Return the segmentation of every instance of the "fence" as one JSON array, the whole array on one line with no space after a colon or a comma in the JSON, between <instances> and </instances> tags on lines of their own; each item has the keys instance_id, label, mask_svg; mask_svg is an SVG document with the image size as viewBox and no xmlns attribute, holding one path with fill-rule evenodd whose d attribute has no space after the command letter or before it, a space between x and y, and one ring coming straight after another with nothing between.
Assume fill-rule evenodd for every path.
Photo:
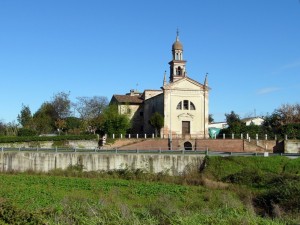
<instances>
[{"instance_id":1,"label":"fence","mask_svg":"<svg viewBox=\"0 0 300 225\"><path fill-rule=\"evenodd\" d=\"M165 155L180 154L196 155L219 156L223 157L234 156L277 156L296 157L300 157L300 153L271 153L265 152L261 153L253 152L234 152L212 151L207 149L205 150L201 149L191 150L168 150L160 148L147 149L138 149L132 150L120 149L114 148L116 149L101 149L97 148L93 149L69 148L12 148L0 147L0 153L11 152L34 152L65 153L93 153L98 154L96 153L103 154L167 154Z\"/></svg>"},{"instance_id":2,"label":"fence","mask_svg":"<svg viewBox=\"0 0 300 225\"><path fill-rule=\"evenodd\" d=\"M210 139L245 139L249 141L254 140L277 140L282 139L286 140L290 139L294 139L296 138L287 135L281 136L273 134L272 135L264 134L253 134L243 133L237 134L231 133L233 134L227 134L223 133L218 135L213 136L215 137L210 137ZM152 134L146 133L140 134L136 133L138 134L124 134L126 135L120 134L113 134L107 137L114 139L129 139L133 138L138 139L145 139L164 138L168 138L171 136L169 135L164 135L162 136L158 135L157 138L153 132ZM190 135L191 140L192 139L201 139L205 136L201 135ZM172 134L172 138L175 139L181 139L183 135L179 134Z\"/></svg>"}]
</instances>

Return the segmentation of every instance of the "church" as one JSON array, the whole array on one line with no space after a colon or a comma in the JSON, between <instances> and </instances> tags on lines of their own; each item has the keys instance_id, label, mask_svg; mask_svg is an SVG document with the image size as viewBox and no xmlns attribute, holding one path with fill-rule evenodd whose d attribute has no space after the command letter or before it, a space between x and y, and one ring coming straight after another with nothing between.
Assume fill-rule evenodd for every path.
<instances>
[{"instance_id":1,"label":"church","mask_svg":"<svg viewBox=\"0 0 300 225\"><path fill-rule=\"evenodd\" d=\"M128 115L131 121L132 126L130 134L154 134L155 129L149 122L152 115L157 111L164 119L164 125L160 132L160 137L165 138L191 139L204 139L209 137L208 130L209 106L209 90L207 76L205 76L204 85L188 76L186 70L186 61L183 56L183 46L179 39L179 35L177 30L176 39L172 46L172 59L169 63L170 68L169 73L169 80L167 80L165 71L162 88L155 90L145 90L141 93L133 89L128 93L124 95L113 94L110 104L118 104L119 113Z\"/></svg>"}]
</instances>

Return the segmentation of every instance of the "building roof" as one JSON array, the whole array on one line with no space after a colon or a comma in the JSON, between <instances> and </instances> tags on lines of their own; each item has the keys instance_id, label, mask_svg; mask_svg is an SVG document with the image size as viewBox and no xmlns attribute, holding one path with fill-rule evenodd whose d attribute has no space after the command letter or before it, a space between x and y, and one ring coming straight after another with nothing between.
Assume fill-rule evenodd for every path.
<instances>
[{"instance_id":1,"label":"building roof","mask_svg":"<svg viewBox=\"0 0 300 225\"><path fill-rule=\"evenodd\" d=\"M143 99L139 96L123 95L113 95L112 100L115 99L117 102L122 103L126 103L139 104L143 103Z\"/></svg>"}]
</instances>

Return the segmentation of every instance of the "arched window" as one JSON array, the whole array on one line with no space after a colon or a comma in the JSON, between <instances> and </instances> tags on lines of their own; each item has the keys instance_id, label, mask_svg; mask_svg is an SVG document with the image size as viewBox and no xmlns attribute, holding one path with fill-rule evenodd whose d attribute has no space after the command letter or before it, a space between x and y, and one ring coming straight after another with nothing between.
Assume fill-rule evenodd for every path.
<instances>
[{"instance_id":1,"label":"arched window","mask_svg":"<svg viewBox=\"0 0 300 225\"><path fill-rule=\"evenodd\" d=\"M182 108L182 102L179 102L176 108L177 110L181 110Z\"/></svg>"},{"instance_id":2,"label":"arched window","mask_svg":"<svg viewBox=\"0 0 300 225\"><path fill-rule=\"evenodd\" d=\"M179 110L183 110L181 109L186 110L196 110L196 108L193 102L192 102L188 100L182 100L184 101L180 101L177 105L176 109Z\"/></svg>"},{"instance_id":3,"label":"arched window","mask_svg":"<svg viewBox=\"0 0 300 225\"><path fill-rule=\"evenodd\" d=\"M188 110L189 108L189 101L188 100L184 100L183 103L183 108L184 110Z\"/></svg>"},{"instance_id":4,"label":"arched window","mask_svg":"<svg viewBox=\"0 0 300 225\"><path fill-rule=\"evenodd\" d=\"M177 70L177 75L181 75L182 74L182 70L181 67L178 67Z\"/></svg>"},{"instance_id":5,"label":"arched window","mask_svg":"<svg viewBox=\"0 0 300 225\"><path fill-rule=\"evenodd\" d=\"M190 104L190 110L195 110L195 106L191 101Z\"/></svg>"}]
</instances>

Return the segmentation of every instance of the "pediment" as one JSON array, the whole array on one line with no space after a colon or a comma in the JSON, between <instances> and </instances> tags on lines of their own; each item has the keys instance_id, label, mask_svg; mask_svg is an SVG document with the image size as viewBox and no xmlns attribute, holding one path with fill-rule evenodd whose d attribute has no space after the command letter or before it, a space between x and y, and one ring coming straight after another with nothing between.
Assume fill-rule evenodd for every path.
<instances>
[{"instance_id":1,"label":"pediment","mask_svg":"<svg viewBox=\"0 0 300 225\"><path fill-rule=\"evenodd\" d=\"M168 84L163 87L165 89L174 89L191 90L200 90L204 89L204 85L187 77L185 77L181 79L174 82Z\"/></svg>"}]
</instances>

